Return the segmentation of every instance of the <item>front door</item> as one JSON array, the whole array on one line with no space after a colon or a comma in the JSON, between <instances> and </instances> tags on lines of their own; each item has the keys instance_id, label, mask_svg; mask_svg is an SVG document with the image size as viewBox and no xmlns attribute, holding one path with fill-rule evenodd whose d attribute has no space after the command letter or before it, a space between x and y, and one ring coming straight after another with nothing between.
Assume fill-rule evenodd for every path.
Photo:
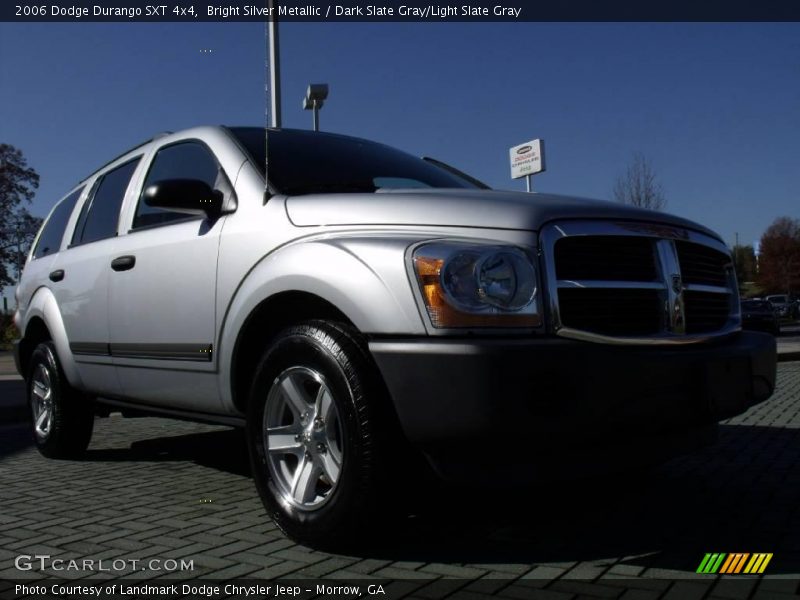
<instances>
[{"instance_id":1,"label":"front door","mask_svg":"<svg viewBox=\"0 0 800 600\"><path fill-rule=\"evenodd\" d=\"M219 238L225 217L214 220L152 208L144 204L140 194L130 231L118 238L114 256L115 264L109 279L110 333L111 351L125 397L145 404L169 406L204 413L220 412L220 404L215 371L215 295ZM225 193L232 193L226 177L210 149L199 141L191 140L167 145L156 151L141 190L155 182L167 179L198 179Z\"/></svg>"}]
</instances>

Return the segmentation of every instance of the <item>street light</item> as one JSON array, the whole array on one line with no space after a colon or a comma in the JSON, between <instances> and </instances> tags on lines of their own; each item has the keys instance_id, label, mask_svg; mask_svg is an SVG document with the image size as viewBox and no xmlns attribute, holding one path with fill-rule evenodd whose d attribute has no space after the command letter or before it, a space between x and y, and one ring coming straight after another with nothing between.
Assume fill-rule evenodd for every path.
<instances>
[{"instance_id":1,"label":"street light","mask_svg":"<svg viewBox=\"0 0 800 600\"><path fill-rule=\"evenodd\" d=\"M328 96L329 89L327 84L309 84L306 94L303 100L303 108L306 110L313 110L313 125L314 131L319 131L319 112Z\"/></svg>"},{"instance_id":2,"label":"street light","mask_svg":"<svg viewBox=\"0 0 800 600\"><path fill-rule=\"evenodd\" d=\"M278 11L274 8L275 0L268 0L269 13L271 16L268 23L269 43L270 102L270 113L271 121L270 126L274 128L280 128L282 124L281 117L280 61L279 46Z\"/></svg>"}]
</instances>

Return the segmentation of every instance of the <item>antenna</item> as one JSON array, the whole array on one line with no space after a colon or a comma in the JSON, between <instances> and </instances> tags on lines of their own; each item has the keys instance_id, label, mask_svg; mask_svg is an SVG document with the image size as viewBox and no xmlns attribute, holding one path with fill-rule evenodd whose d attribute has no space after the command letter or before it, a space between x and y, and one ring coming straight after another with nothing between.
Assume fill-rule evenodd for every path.
<instances>
[{"instance_id":1,"label":"antenna","mask_svg":"<svg viewBox=\"0 0 800 600\"><path fill-rule=\"evenodd\" d=\"M279 45L277 12L274 0L267 0L267 21L265 21L265 45L268 50L266 60L266 68L267 72L266 85L267 98L265 103L267 108L266 112L265 145L265 203L269 196L269 128L281 128L280 68Z\"/></svg>"},{"instance_id":2,"label":"antenna","mask_svg":"<svg viewBox=\"0 0 800 600\"><path fill-rule=\"evenodd\" d=\"M270 80L269 57L269 21L264 21L264 204L266 204L269 196L269 159L267 158L269 151L270 99L269 99L271 87L269 82ZM267 8L271 4L271 0L267 0Z\"/></svg>"}]
</instances>

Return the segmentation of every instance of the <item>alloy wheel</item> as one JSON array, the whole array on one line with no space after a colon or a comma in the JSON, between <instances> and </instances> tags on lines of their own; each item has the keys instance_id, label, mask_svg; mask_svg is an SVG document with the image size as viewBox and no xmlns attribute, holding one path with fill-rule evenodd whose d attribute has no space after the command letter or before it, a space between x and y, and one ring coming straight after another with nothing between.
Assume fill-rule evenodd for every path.
<instances>
[{"instance_id":1,"label":"alloy wheel","mask_svg":"<svg viewBox=\"0 0 800 600\"><path fill-rule=\"evenodd\" d=\"M316 510L325 504L331 497L339 481L343 462L343 441L340 416L332 391L322 374L315 370L305 367L295 366L285 370L275 378L268 394L263 421L263 444L271 477L283 502L302 510Z\"/></svg>"},{"instance_id":2,"label":"alloy wheel","mask_svg":"<svg viewBox=\"0 0 800 600\"><path fill-rule=\"evenodd\" d=\"M50 434L53 421L54 408L53 397L53 392L50 374L48 370L43 364L37 366L31 382L31 408L33 416L34 426L34 432L38 439L43 440L47 439Z\"/></svg>"}]
</instances>

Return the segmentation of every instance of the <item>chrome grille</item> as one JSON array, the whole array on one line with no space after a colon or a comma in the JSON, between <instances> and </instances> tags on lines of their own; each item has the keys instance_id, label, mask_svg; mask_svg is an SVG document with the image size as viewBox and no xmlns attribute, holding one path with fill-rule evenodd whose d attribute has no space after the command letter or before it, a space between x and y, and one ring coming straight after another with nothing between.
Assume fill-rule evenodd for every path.
<instances>
[{"instance_id":1,"label":"chrome grille","mask_svg":"<svg viewBox=\"0 0 800 600\"><path fill-rule=\"evenodd\" d=\"M718 331L724 327L728 319L730 299L728 295L715 293L692 291L686 290L684 300L686 316L686 332L691 334L696 333L706 333Z\"/></svg>"},{"instance_id":2,"label":"chrome grille","mask_svg":"<svg viewBox=\"0 0 800 600\"><path fill-rule=\"evenodd\" d=\"M562 319L567 326L593 333L608 335L649 335L662 329L659 290L622 289L584 289L572 288L559 290L559 300Z\"/></svg>"},{"instance_id":3,"label":"chrome grille","mask_svg":"<svg viewBox=\"0 0 800 600\"><path fill-rule=\"evenodd\" d=\"M543 228L541 240L546 270L548 304L554 331L565 337L619 343L689 343L740 330L738 294L729 252L721 242L709 236L679 227L642 223L582 221L568 221Z\"/></svg>"},{"instance_id":4,"label":"chrome grille","mask_svg":"<svg viewBox=\"0 0 800 600\"><path fill-rule=\"evenodd\" d=\"M570 237L559 240L556 245L556 275L559 280L573 280L596 279L598 274L603 273L603 279L626 281L656 281L657 272L650 241L645 238L605 236L593 236L591 237Z\"/></svg>"},{"instance_id":5,"label":"chrome grille","mask_svg":"<svg viewBox=\"0 0 800 600\"><path fill-rule=\"evenodd\" d=\"M684 283L718 286L728 286L726 267L731 261L729 254L695 243L677 241L675 245L678 253L682 276Z\"/></svg>"}]
</instances>

